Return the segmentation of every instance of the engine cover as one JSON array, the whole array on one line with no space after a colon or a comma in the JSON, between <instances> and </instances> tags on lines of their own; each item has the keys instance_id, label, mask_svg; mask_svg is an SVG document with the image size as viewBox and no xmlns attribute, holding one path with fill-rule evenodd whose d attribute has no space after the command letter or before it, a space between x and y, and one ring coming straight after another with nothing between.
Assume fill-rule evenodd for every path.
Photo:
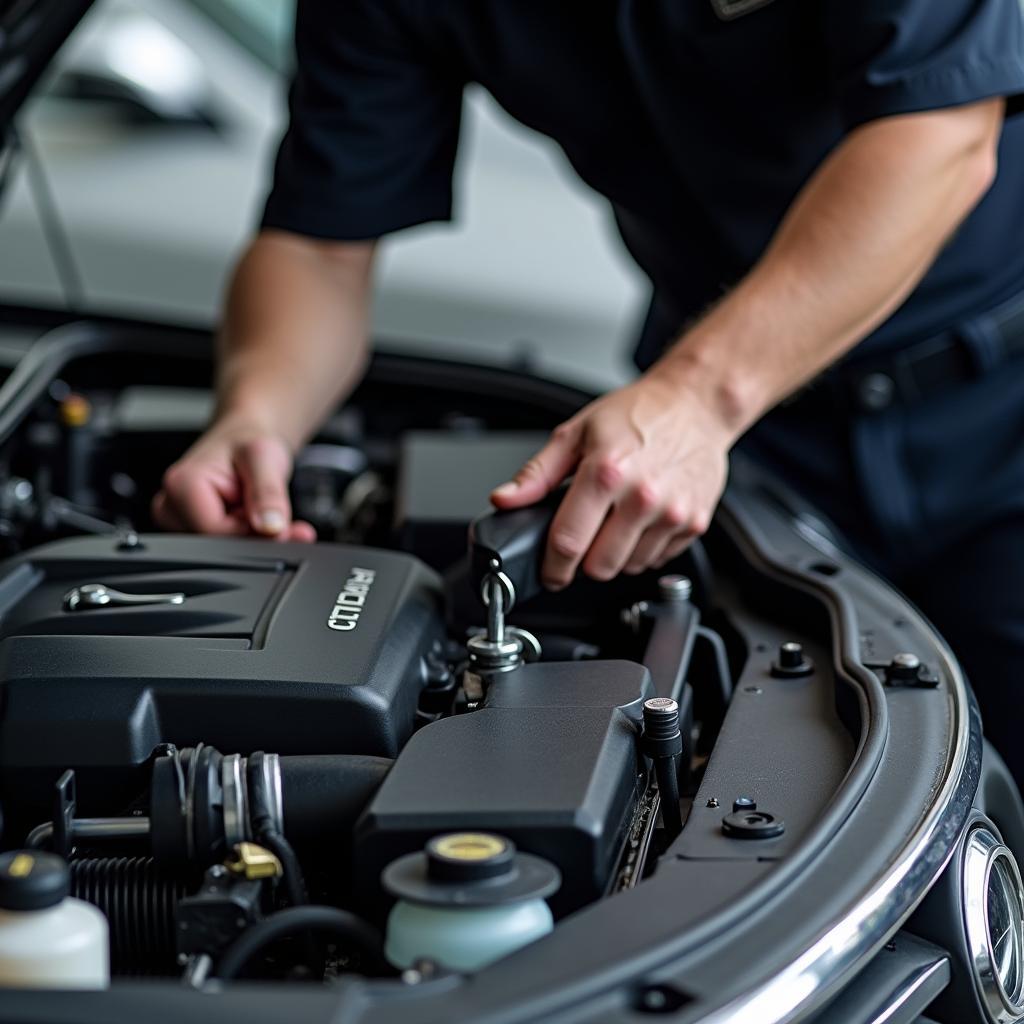
<instances>
[{"instance_id":1,"label":"engine cover","mask_svg":"<svg viewBox=\"0 0 1024 1024\"><path fill-rule=\"evenodd\" d=\"M142 764L159 743L212 744L225 751L271 750L280 753L348 753L395 756L412 731L427 656L444 638L441 584L437 576L410 555L339 545L274 544L256 540L156 535L142 537L138 547L122 548L110 537L75 539L42 546L0 565L0 684L3 700L0 727L0 771L4 787L49 784L63 767L104 772Z\"/></svg>"}]
</instances>

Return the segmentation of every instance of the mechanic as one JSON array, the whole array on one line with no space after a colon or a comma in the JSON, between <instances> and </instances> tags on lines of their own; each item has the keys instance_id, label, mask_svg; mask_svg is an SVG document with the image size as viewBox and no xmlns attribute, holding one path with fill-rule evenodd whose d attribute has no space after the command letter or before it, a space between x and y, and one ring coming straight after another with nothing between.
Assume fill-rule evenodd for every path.
<instances>
[{"instance_id":1,"label":"mechanic","mask_svg":"<svg viewBox=\"0 0 1024 1024\"><path fill-rule=\"evenodd\" d=\"M663 564L705 530L724 487L730 450L738 445L819 505L863 556L915 599L952 643L980 695L988 733L1024 781L1017 677L1024 668L1024 181L1024 119L1009 117L1024 105L1024 18L1019 0L483 0L299 0L290 123L259 233L236 269L222 330L217 412L206 434L167 474L154 513L165 528L313 540L309 524L292 521L286 491L293 455L358 380L366 358L371 270L377 238L412 225L449 218L463 87L478 81L516 118L559 142L582 179L609 199L626 246L653 282L653 299L635 358L643 375L573 416L492 500L503 508L533 503L571 473L575 480L552 526L543 572L549 587L563 588L579 569L599 580Z\"/></svg>"}]
</instances>

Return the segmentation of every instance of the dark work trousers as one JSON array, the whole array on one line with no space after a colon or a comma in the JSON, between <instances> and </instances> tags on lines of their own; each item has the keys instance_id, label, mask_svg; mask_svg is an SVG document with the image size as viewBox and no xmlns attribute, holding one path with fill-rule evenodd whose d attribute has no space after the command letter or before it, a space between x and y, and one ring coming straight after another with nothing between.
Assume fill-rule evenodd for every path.
<instances>
[{"instance_id":1,"label":"dark work trousers","mask_svg":"<svg viewBox=\"0 0 1024 1024\"><path fill-rule=\"evenodd\" d=\"M1024 355L1012 355L979 369L973 378L914 404L894 404L880 412L862 412L849 403L828 400L819 388L773 411L740 442L740 448L817 506L842 532L856 556L897 586L927 615L952 647L979 699L986 734L1008 763L1019 785L1024 786L1024 401Z\"/></svg>"}]
</instances>

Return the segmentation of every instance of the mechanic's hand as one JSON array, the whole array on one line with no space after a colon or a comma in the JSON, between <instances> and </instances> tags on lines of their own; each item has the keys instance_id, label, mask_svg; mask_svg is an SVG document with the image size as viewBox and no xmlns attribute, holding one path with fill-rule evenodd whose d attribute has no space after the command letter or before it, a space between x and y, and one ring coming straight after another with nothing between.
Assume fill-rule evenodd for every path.
<instances>
[{"instance_id":1,"label":"mechanic's hand","mask_svg":"<svg viewBox=\"0 0 1024 1024\"><path fill-rule=\"evenodd\" d=\"M706 399L697 392L650 375L594 401L554 431L548 444L524 465L513 481L494 490L490 500L502 510L536 503L575 471L574 479L553 521L541 574L546 587L557 591L571 582L579 566L593 579L608 580L622 571L632 575L659 566L681 553L694 539L706 531L725 484L729 450L736 437Z\"/></svg>"},{"instance_id":2,"label":"mechanic's hand","mask_svg":"<svg viewBox=\"0 0 1024 1024\"><path fill-rule=\"evenodd\" d=\"M317 540L313 525L303 521L292 521L288 485L292 470L292 456L286 443L277 436L247 425L215 424L164 474L162 490L153 499L152 512L156 523L165 530L237 536L257 535L290 541L311 542Z\"/></svg>"}]
</instances>

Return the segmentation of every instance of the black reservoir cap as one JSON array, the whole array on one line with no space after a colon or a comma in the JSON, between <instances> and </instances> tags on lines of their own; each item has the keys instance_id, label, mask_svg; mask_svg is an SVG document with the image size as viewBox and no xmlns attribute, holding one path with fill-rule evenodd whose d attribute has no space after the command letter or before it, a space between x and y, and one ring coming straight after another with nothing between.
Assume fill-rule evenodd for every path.
<instances>
[{"instance_id":1,"label":"black reservoir cap","mask_svg":"<svg viewBox=\"0 0 1024 1024\"><path fill-rule=\"evenodd\" d=\"M40 910L55 906L68 896L70 889L70 874L66 861L54 854L32 850L28 851L13 851L0 855L0 909L10 911L25 911Z\"/></svg>"},{"instance_id":2,"label":"black reservoir cap","mask_svg":"<svg viewBox=\"0 0 1024 1024\"><path fill-rule=\"evenodd\" d=\"M463 832L440 835L430 840L423 853L409 854L392 863L383 873L383 884L391 894L413 902L436 906L474 907L493 906L549 896L558 888L561 878L558 868L541 858L518 852L510 839L490 833L480 832Z\"/></svg>"}]
</instances>

